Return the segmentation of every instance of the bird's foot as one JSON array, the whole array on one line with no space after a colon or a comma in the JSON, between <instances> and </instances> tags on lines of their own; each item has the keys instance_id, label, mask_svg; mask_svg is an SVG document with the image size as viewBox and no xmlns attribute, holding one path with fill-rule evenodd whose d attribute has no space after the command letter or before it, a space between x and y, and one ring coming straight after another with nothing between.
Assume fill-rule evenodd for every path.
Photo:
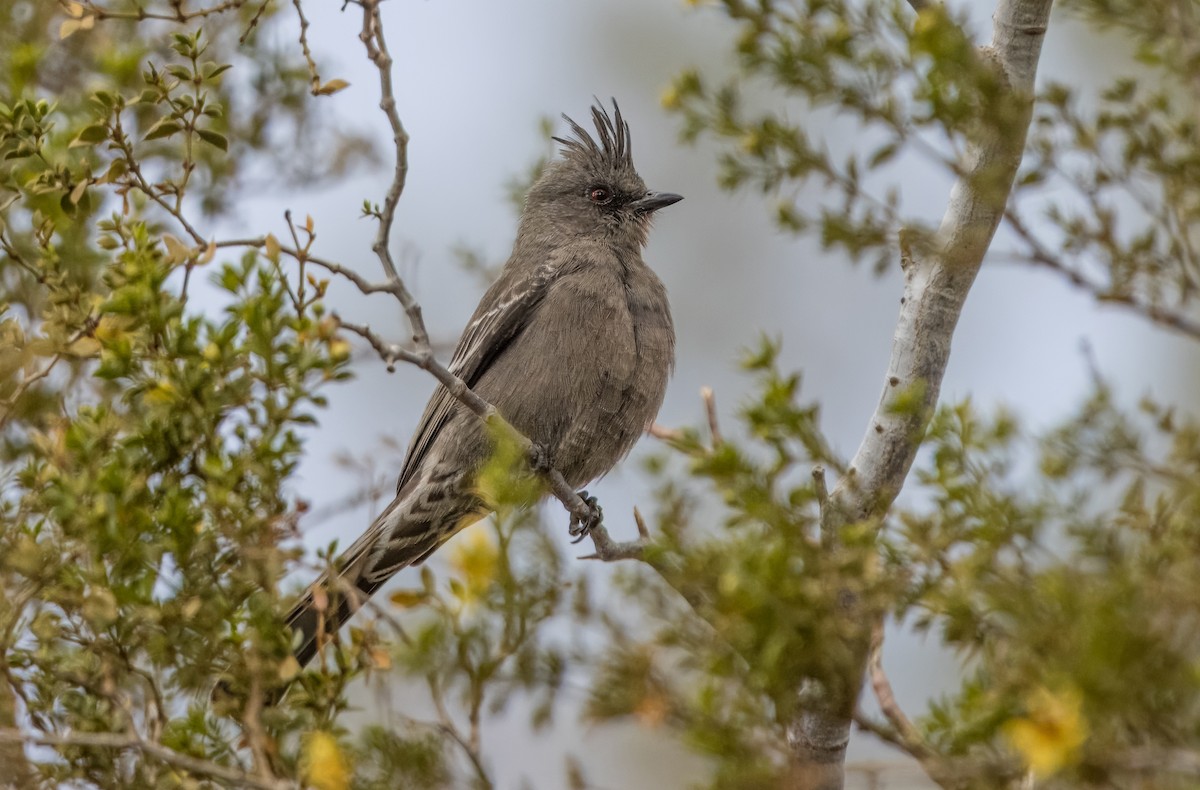
<instances>
[{"instance_id":1,"label":"bird's foot","mask_svg":"<svg viewBox=\"0 0 1200 790\"><path fill-rule=\"evenodd\" d=\"M596 497L588 495L586 490L577 492L589 510L587 517L582 517L572 512L569 527L569 534L576 539L571 542L577 544L586 538L594 528L600 524L603 516L601 508Z\"/></svg>"},{"instance_id":2,"label":"bird's foot","mask_svg":"<svg viewBox=\"0 0 1200 790\"><path fill-rule=\"evenodd\" d=\"M532 471L536 474L541 475L549 473L553 468L552 461L549 449L544 445L537 442L532 442L528 451L528 462Z\"/></svg>"}]
</instances>

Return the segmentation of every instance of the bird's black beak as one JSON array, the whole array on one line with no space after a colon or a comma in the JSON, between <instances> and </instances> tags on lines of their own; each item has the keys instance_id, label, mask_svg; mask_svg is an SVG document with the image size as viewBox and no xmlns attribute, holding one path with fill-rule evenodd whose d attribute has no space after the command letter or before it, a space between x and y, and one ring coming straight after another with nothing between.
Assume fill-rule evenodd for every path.
<instances>
[{"instance_id":1,"label":"bird's black beak","mask_svg":"<svg viewBox=\"0 0 1200 790\"><path fill-rule=\"evenodd\" d=\"M629 204L632 209L637 213L642 214L648 214L676 203L684 199L681 195L663 192L650 192L641 198Z\"/></svg>"}]
</instances>

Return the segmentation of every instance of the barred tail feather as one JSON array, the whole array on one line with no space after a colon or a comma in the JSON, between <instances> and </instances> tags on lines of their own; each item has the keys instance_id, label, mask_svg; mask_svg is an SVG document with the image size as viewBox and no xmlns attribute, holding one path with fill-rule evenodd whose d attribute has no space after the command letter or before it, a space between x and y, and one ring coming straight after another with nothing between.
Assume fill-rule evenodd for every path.
<instances>
[{"instance_id":1,"label":"barred tail feather","mask_svg":"<svg viewBox=\"0 0 1200 790\"><path fill-rule=\"evenodd\" d=\"M458 530L481 518L486 512L474 496L448 496L444 479L433 481L434 485L416 486L397 497L364 534L339 558L335 576L326 573L310 586L288 615L287 622L297 636L294 654L302 668L313 659L325 640L334 633L381 587L401 569L421 563ZM318 597L324 602L322 607L317 606Z\"/></svg>"}]
</instances>

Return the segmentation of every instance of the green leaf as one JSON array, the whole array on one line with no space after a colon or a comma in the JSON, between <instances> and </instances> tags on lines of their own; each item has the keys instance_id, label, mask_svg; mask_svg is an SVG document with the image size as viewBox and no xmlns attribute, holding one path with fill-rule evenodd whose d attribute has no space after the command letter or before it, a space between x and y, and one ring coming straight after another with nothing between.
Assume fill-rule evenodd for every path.
<instances>
[{"instance_id":1,"label":"green leaf","mask_svg":"<svg viewBox=\"0 0 1200 790\"><path fill-rule=\"evenodd\" d=\"M182 127L180 123L174 118L170 116L166 116L158 121L148 130L143 139L146 140L154 140L168 137L181 131Z\"/></svg>"},{"instance_id":2,"label":"green leaf","mask_svg":"<svg viewBox=\"0 0 1200 790\"><path fill-rule=\"evenodd\" d=\"M109 136L109 130L105 124L93 124L82 129L70 143L69 147L78 147L94 145L100 142L107 140Z\"/></svg>"},{"instance_id":3,"label":"green leaf","mask_svg":"<svg viewBox=\"0 0 1200 790\"><path fill-rule=\"evenodd\" d=\"M221 134L208 129L197 129L197 133L202 140L224 152L228 150L228 141L226 137Z\"/></svg>"},{"instance_id":4,"label":"green leaf","mask_svg":"<svg viewBox=\"0 0 1200 790\"><path fill-rule=\"evenodd\" d=\"M212 80L224 73L228 69L232 68L231 64L207 64L203 69L205 79Z\"/></svg>"}]
</instances>

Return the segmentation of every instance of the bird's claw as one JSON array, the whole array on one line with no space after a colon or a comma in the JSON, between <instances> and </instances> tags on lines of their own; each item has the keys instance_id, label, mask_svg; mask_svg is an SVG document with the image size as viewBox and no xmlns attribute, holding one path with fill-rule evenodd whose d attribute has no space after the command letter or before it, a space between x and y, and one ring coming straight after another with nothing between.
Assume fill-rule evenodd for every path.
<instances>
[{"instance_id":1,"label":"bird's claw","mask_svg":"<svg viewBox=\"0 0 1200 790\"><path fill-rule=\"evenodd\" d=\"M549 450L543 445L537 442L532 442L528 450L528 462L531 469L535 474L543 475L551 471L553 467Z\"/></svg>"},{"instance_id":2,"label":"bird's claw","mask_svg":"<svg viewBox=\"0 0 1200 790\"><path fill-rule=\"evenodd\" d=\"M580 491L579 495L590 511L585 518L572 512L569 527L569 533L574 539L571 544L577 544L585 539L595 527L602 522L602 510L596 497L588 495L587 491Z\"/></svg>"}]
</instances>

